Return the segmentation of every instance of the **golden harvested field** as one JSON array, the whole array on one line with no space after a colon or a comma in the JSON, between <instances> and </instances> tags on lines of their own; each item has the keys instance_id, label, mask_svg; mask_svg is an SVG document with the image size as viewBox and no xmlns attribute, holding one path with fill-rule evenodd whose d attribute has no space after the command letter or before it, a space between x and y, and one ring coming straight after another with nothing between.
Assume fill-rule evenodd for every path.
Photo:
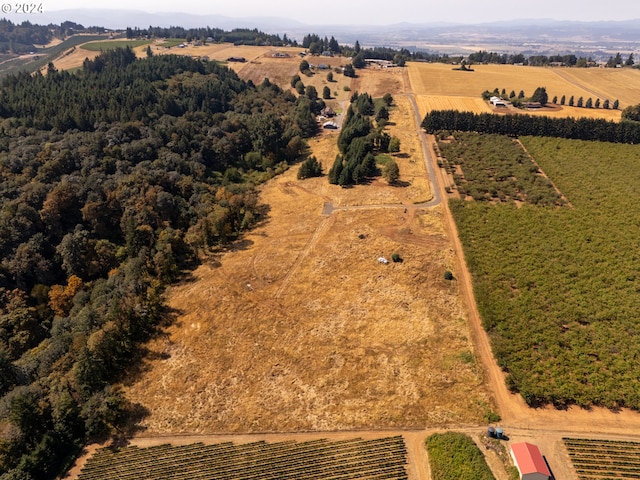
<instances>
[{"instance_id":1,"label":"golden harvested field","mask_svg":"<svg viewBox=\"0 0 640 480\"><path fill-rule=\"evenodd\" d=\"M587 89L593 93L594 101L597 96L602 99L606 98L615 99L617 98L620 102L620 108L640 103L640 70L627 68L619 69L589 68L591 69L575 69L564 68L557 69L559 74L574 84L584 85Z\"/></svg>"},{"instance_id":2,"label":"golden harvested field","mask_svg":"<svg viewBox=\"0 0 640 480\"><path fill-rule=\"evenodd\" d=\"M69 70L75 68L80 67L86 58L92 60L101 53L101 52L84 50L78 47L74 47L64 52L60 56L53 60L54 66L59 70ZM43 73L46 72L46 67L42 69Z\"/></svg>"},{"instance_id":3,"label":"golden harvested field","mask_svg":"<svg viewBox=\"0 0 640 480\"><path fill-rule=\"evenodd\" d=\"M472 97L437 96L429 95L421 95L416 98L422 117L428 112L434 110L450 110L467 111L477 113L493 113L494 110L480 96Z\"/></svg>"},{"instance_id":4,"label":"golden harvested field","mask_svg":"<svg viewBox=\"0 0 640 480\"><path fill-rule=\"evenodd\" d=\"M444 270L455 270L456 260L444 227L442 206L425 209L414 207L414 201L431 199L425 169L419 142L408 139L416 128L407 97L397 96L398 109L392 109L390 135L403 134L399 161L402 180L411 184L406 187L390 187L383 181L347 189L329 185L326 177L299 181L295 177L297 166L263 186L260 200L270 207L269 218L234 248L217 259L198 268L190 279L168 291L169 303L176 313L175 322L147 346L151 353L126 389L128 398L143 405L151 412L141 425L147 429L145 434L321 430L436 426L479 422L493 406L475 357L462 300L456 283L443 280ZM310 142L311 150L328 167L334 160L336 133L321 135ZM398 252L405 261L382 266L377 259ZM322 216L323 205L328 202L345 209Z\"/></svg>"},{"instance_id":5,"label":"golden harvested field","mask_svg":"<svg viewBox=\"0 0 640 480\"><path fill-rule=\"evenodd\" d=\"M451 65L410 62L408 70L412 88L416 95L463 97L479 98L483 90L504 89L508 92L524 90L525 95L531 95L537 87L544 86L551 100L555 95L560 99L564 94L568 103L570 97L574 95L576 103L581 95L585 101L589 98L613 101L619 99L621 109L628 105L640 102L640 71L628 69L593 69L530 67L507 65L473 65L474 72L455 71ZM601 113L603 118L619 118L619 113L602 110L575 109L567 108L566 113L573 116L597 116ZM555 115L567 115L555 112Z\"/></svg>"}]
</instances>

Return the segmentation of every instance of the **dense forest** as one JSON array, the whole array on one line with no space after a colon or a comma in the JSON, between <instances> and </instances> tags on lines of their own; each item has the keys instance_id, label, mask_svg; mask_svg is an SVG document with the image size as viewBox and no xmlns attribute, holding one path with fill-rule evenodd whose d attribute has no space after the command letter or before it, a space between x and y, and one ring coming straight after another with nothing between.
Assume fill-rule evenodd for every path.
<instances>
[{"instance_id":1,"label":"dense forest","mask_svg":"<svg viewBox=\"0 0 640 480\"><path fill-rule=\"evenodd\" d=\"M0 198L0 396L0 478L25 480L55 477L86 439L115 432L134 409L112 385L137 356L137 345L152 335L163 315L162 289L207 252L233 239L264 215L253 187L281 171L306 151L301 126L314 119L308 104L267 81L258 86L241 81L234 72L213 62L201 62L187 57L167 55L138 60L130 49L121 49L103 53L74 74L49 69L47 76L22 74L5 78L0 89Z\"/></svg>"}]
</instances>

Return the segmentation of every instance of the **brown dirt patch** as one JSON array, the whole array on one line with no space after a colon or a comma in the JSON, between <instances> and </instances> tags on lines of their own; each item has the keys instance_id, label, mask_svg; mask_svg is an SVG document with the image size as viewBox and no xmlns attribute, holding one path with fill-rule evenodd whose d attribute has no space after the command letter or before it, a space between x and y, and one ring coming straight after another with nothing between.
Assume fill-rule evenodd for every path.
<instances>
[{"instance_id":1,"label":"brown dirt patch","mask_svg":"<svg viewBox=\"0 0 640 480\"><path fill-rule=\"evenodd\" d=\"M382 97L385 93L397 94L408 93L410 89L407 75L406 68L382 68L374 66L356 70L357 77L354 79L351 87L353 91L357 91L361 93L365 92L369 93L372 97Z\"/></svg>"}]
</instances>

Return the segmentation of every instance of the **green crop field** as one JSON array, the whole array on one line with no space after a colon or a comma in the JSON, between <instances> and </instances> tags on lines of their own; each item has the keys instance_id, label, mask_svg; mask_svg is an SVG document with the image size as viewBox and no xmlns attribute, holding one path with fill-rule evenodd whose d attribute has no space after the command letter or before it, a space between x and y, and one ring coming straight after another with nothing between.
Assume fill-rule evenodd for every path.
<instances>
[{"instance_id":1,"label":"green crop field","mask_svg":"<svg viewBox=\"0 0 640 480\"><path fill-rule=\"evenodd\" d=\"M539 171L538 167L526 153L518 141L502 135L484 135L468 132L456 132L455 137L450 137L445 141L439 143L439 148L444 156L444 168L453 175L458 191L462 197L468 196L477 200L484 200L506 202L515 200L538 205L562 205L564 201L551 184ZM457 173L457 166L461 168L462 174Z\"/></svg>"},{"instance_id":2,"label":"green crop field","mask_svg":"<svg viewBox=\"0 0 640 480\"><path fill-rule=\"evenodd\" d=\"M93 51L103 51L112 50L118 48L123 48L127 46L133 48L151 43L151 40L136 40L124 41L116 40L114 41L110 41L92 42L81 45L81 48L86 50Z\"/></svg>"},{"instance_id":3,"label":"green crop field","mask_svg":"<svg viewBox=\"0 0 640 480\"><path fill-rule=\"evenodd\" d=\"M397 480L406 479L406 449L401 436L371 440L358 439L337 441L317 440L299 443L294 441L288 441L269 444L264 441L241 445L230 443L207 445L200 443L176 446L167 444L146 448L128 447L115 450L104 448L91 457L78 477L79 480L102 480L130 478L139 480L188 479L269 478L305 480L358 479Z\"/></svg>"},{"instance_id":4,"label":"green crop field","mask_svg":"<svg viewBox=\"0 0 640 480\"><path fill-rule=\"evenodd\" d=\"M638 267L640 238L640 146L545 138L522 138L523 143L543 170L565 196L573 207L543 207L528 204L452 201L451 205L473 279L477 303L499 365L509 373L507 382L512 391L519 391L530 405L552 403L560 406L569 404L640 408L640 321L640 274Z\"/></svg>"},{"instance_id":5,"label":"green crop field","mask_svg":"<svg viewBox=\"0 0 640 480\"><path fill-rule=\"evenodd\" d=\"M563 440L577 474L581 480L610 480L624 478L640 478L640 443L635 442L611 440L600 440L565 438Z\"/></svg>"},{"instance_id":6,"label":"green crop field","mask_svg":"<svg viewBox=\"0 0 640 480\"><path fill-rule=\"evenodd\" d=\"M478 447L470 437L464 434L456 432L448 432L441 434L432 434L426 441L432 476L432 480L496 480L490 470L482 453Z\"/></svg>"}]
</instances>

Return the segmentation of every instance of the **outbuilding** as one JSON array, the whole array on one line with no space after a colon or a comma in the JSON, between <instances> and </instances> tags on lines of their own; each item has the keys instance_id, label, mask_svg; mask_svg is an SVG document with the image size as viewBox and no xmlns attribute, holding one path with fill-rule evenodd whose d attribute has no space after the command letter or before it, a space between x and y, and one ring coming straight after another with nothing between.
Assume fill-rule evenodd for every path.
<instances>
[{"instance_id":1,"label":"outbuilding","mask_svg":"<svg viewBox=\"0 0 640 480\"><path fill-rule=\"evenodd\" d=\"M537 446L526 442L521 443L516 443L511 445L511 455L515 465L519 471L521 480L548 480L552 477L546 462Z\"/></svg>"}]
</instances>

